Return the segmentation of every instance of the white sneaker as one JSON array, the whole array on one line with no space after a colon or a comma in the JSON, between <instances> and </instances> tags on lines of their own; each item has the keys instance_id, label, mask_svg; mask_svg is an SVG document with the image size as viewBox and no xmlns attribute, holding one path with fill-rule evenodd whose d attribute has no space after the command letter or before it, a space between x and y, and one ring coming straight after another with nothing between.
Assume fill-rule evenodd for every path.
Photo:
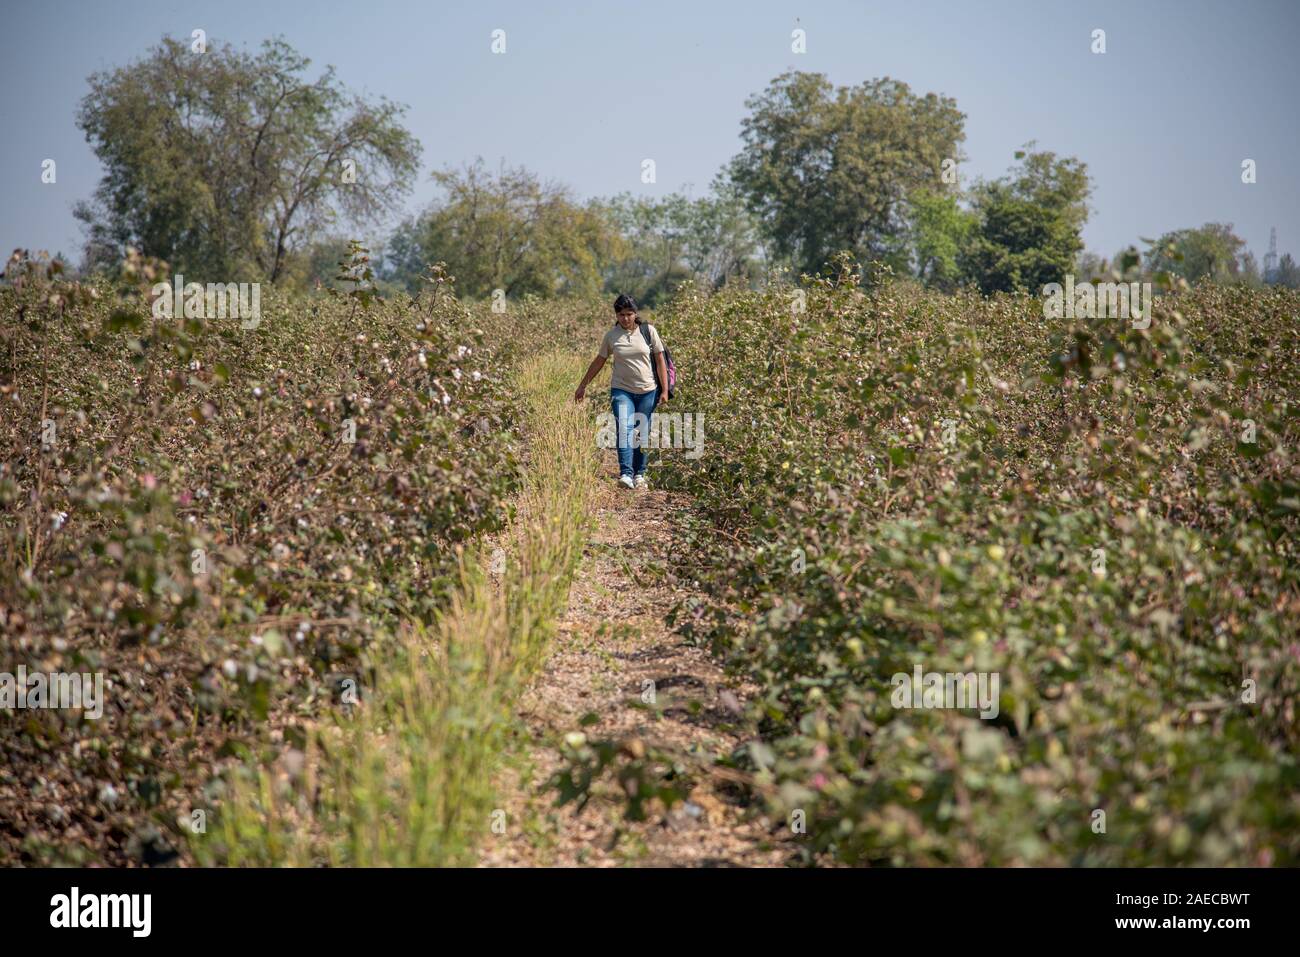
<instances>
[{"instance_id":1,"label":"white sneaker","mask_svg":"<svg viewBox=\"0 0 1300 957\"><path fill-rule=\"evenodd\" d=\"M620 478L619 483L626 488L630 489L634 488L634 482L632 476L626 475L622 475Z\"/></svg>"},{"instance_id":2,"label":"white sneaker","mask_svg":"<svg viewBox=\"0 0 1300 957\"><path fill-rule=\"evenodd\" d=\"M644 473L635 476L634 485L636 489L648 489L648 482Z\"/></svg>"}]
</instances>

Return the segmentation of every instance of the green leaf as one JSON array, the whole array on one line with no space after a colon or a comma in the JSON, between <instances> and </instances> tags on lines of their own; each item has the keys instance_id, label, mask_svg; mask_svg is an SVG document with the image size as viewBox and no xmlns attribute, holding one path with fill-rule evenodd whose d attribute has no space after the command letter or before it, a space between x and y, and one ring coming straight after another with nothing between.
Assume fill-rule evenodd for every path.
<instances>
[{"instance_id":1,"label":"green leaf","mask_svg":"<svg viewBox=\"0 0 1300 957\"><path fill-rule=\"evenodd\" d=\"M113 312L105 322L104 327L109 332L116 333L125 330L135 331L141 329L144 325L144 318L135 312L127 309L118 309Z\"/></svg>"}]
</instances>

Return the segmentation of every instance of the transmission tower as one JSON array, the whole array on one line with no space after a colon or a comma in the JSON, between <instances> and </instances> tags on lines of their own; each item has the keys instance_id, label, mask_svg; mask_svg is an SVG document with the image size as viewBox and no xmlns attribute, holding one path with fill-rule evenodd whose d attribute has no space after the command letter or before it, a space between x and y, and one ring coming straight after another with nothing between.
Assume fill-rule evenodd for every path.
<instances>
[{"instance_id":1,"label":"transmission tower","mask_svg":"<svg viewBox=\"0 0 1300 957\"><path fill-rule=\"evenodd\" d=\"M1272 227L1270 233L1270 238L1269 249L1264 258L1263 267L1263 277L1266 282L1270 280L1278 265L1277 240L1276 227Z\"/></svg>"}]
</instances>

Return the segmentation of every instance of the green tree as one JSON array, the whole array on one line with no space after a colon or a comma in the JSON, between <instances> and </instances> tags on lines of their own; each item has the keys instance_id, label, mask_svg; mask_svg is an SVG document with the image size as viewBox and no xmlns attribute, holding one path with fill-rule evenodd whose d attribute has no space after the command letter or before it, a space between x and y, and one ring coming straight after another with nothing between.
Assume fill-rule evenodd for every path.
<instances>
[{"instance_id":1,"label":"green tree","mask_svg":"<svg viewBox=\"0 0 1300 957\"><path fill-rule=\"evenodd\" d=\"M1247 260L1246 242L1236 235L1231 224L1207 223L1200 227L1177 230L1165 234L1152 243L1147 259L1147 270L1153 274L1166 273L1181 277L1190 283L1205 279L1218 282L1249 281L1254 259Z\"/></svg>"},{"instance_id":2,"label":"green tree","mask_svg":"<svg viewBox=\"0 0 1300 957\"><path fill-rule=\"evenodd\" d=\"M974 215L960 207L957 195L930 189L922 189L914 192L910 198L911 214L911 246L915 262L915 273L918 279L927 286L945 291L953 291L961 282L959 255L968 242L975 223Z\"/></svg>"},{"instance_id":3,"label":"green tree","mask_svg":"<svg viewBox=\"0 0 1300 957\"><path fill-rule=\"evenodd\" d=\"M319 287L330 287L346 292L356 285L351 279L341 281L340 263L349 260L353 253L353 241L343 236L324 236L302 248L292 259L282 274L279 283L303 290ZM375 287L384 295L399 288L383 281L375 281ZM378 261L384 254L383 249L375 246L366 246L373 261Z\"/></svg>"},{"instance_id":4,"label":"green tree","mask_svg":"<svg viewBox=\"0 0 1300 957\"><path fill-rule=\"evenodd\" d=\"M760 222L776 253L807 272L815 272L835 253L846 249L860 260L887 259L896 254L907 231L908 198L919 189L938 187L944 158L958 159L958 146L964 139L964 117L952 99L934 94L915 96L906 84L889 78L871 80L855 87L836 87L822 74L789 71L773 80L767 90L745 102L751 113L742 122L743 151L730 163L730 177Z\"/></svg>"},{"instance_id":5,"label":"green tree","mask_svg":"<svg viewBox=\"0 0 1300 957\"><path fill-rule=\"evenodd\" d=\"M659 199L623 193L602 202L604 213L619 235L618 253L607 263L605 271L605 289L630 294L643 306L651 306L670 295L676 286L693 276L684 263L689 229L689 200L678 192Z\"/></svg>"},{"instance_id":6,"label":"green tree","mask_svg":"<svg viewBox=\"0 0 1300 957\"><path fill-rule=\"evenodd\" d=\"M383 279L404 288L413 293L418 290L419 279L425 269L433 261L426 261L421 242L421 229L427 214L420 216L408 216L399 223L385 241L382 256L376 257L378 265L377 271Z\"/></svg>"},{"instance_id":7,"label":"green tree","mask_svg":"<svg viewBox=\"0 0 1300 957\"><path fill-rule=\"evenodd\" d=\"M1082 281L1103 280L1109 277L1111 269L1110 262L1099 254L1091 251L1085 251L1080 253L1075 263L1073 271L1076 280Z\"/></svg>"},{"instance_id":8,"label":"green tree","mask_svg":"<svg viewBox=\"0 0 1300 957\"><path fill-rule=\"evenodd\" d=\"M509 298L525 295L589 294L600 291L603 265L613 256L617 236L598 205L579 205L565 186L542 181L527 169L502 165L495 174L487 170L481 158L461 169L449 168L432 174L444 195L418 217L401 225L390 239L386 275L414 289L429 263L444 262L460 294L485 298L500 288Z\"/></svg>"},{"instance_id":9,"label":"green tree","mask_svg":"<svg viewBox=\"0 0 1300 957\"><path fill-rule=\"evenodd\" d=\"M670 296L679 283L691 279L709 289L717 289L733 279L752 284L761 274L763 252L755 218L750 214L735 187L719 177L707 195L693 200L679 192L657 199L621 194L604 202L604 210L620 234L619 254L606 268L606 289L628 293L649 307Z\"/></svg>"},{"instance_id":10,"label":"green tree","mask_svg":"<svg viewBox=\"0 0 1300 957\"><path fill-rule=\"evenodd\" d=\"M1300 289L1300 269L1290 253L1284 253L1277 266L1270 276L1270 284L1295 289Z\"/></svg>"},{"instance_id":11,"label":"green tree","mask_svg":"<svg viewBox=\"0 0 1300 957\"><path fill-rule=\"evenodd\" d=\"M752 284L759 277L765 258L757 220L749 211L737 188L720 175L715 179L709 194L691 202L688 208L684 254L686 266L700 282L713 289L718 289L733 279Z\"/></svg>"},{"instance_id":12,"label":"green tree","mask_svg":"<svg viewBox=\"0 0 1300 957\"><path fill-rule=\"evenodd\" d=\"M419 143L397 122L404 108L382 99L374 103L346 92L329 67L314 81L305 76L310 62L281 39L266 41L257 55L235 51L227 45L210 46L201 53L167 37L142 60L125 67L92 75L76 120L106 169L92 200L79 204L75 212L85 226L87 263L101 268L118 262L128 245L170 262L174 270L221 276L258 275L275 282L291 258L329 229L368 223L395 209L418 165Z\"/></svg>"},{"instance_id":13,"label":"green tree","mask_svg":"<svg viewBox=\"0 0 1300 957\"><path fill-rule=\"evenodd\" d=\"M1085 164L1074 158L1059 158L1052 152L1032 152L1032 143L1015 155L1020 162L1006 177L975 187L973 205L976 223L968 243L959 258L963 275L986 293L1019 289L1037 290L1071 272L1083 245L1080 233L1088 215L1087 201L1091 187Z\"/></svg>"}]
</instances>

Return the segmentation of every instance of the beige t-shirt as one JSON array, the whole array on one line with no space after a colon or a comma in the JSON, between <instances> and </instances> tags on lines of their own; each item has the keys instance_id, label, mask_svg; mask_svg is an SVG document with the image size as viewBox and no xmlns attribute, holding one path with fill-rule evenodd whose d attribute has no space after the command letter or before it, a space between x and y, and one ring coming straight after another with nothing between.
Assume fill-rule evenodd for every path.
<instances>
[{"instance_id":1,"label":"beige t-shirt","mask_svg":"<svg viewBox=\"0 0 1300 957\"><path fill-rule=\"evenodd\" d=\"M623 390L635 394L646 393L656 388L651 356L651 349L646 342L639 325L626 332L620 325L616 325L606 333L601 342L598 355L603 358L613 357L611 388ZM656 328L650 325L650 335L654 354L662 353L663 345Z\"/></svg>"}]
</instances>

